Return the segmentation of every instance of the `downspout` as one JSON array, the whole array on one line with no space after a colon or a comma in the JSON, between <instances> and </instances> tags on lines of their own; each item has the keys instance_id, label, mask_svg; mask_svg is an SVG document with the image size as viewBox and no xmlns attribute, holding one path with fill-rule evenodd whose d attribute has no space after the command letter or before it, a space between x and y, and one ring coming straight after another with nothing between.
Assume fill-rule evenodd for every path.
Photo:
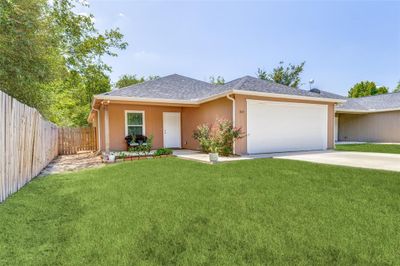
<instances>
[{"instance_id":1,"label":"downspout","mask_svg":"<svg viewBox=\"0 0 400 266\"><path fill-rule=\"evenodd\" d=\"M97 112L97 129L98 145L97 153L98 155L101 151L101 140L100 133L101 135L100 124L101 120L100 119L100 110L98 109L93 108L93 110Z\"/></svg>"},{"instance_id":2,"label":"downspout","mask_svg":"<svg viewBox=\"0 0 400 266\"><path fill-rule=\"evenodd\" d=\"M232 101L232 124L235 129L236 126L236 109L235 98L234 98L228 94L226 97L230 100ZM235 140L233 143L233 154L236 154L235 144Z\"/></svg>"}]
</instances>

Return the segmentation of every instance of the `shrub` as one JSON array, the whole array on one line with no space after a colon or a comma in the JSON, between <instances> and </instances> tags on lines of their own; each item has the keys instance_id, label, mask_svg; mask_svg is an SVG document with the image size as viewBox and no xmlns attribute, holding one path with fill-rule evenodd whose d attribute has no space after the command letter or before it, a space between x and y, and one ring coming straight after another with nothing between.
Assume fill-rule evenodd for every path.
<instances>
[{"instance_id":1,"label":"shrub","mask_svg":"<svg viewBox=\"0 0 400 266\"><path fill-rule=\"evenodd\" d=\"M156 150L154 153L155 156L168 155L169 155L173 154L173 150L168 148L163 148Z\"/></svg>"},{"instance_id":2,"label":"shrub","mask_svg":"<svg viewBox=\"0 0 400 266\"><path fill-rule=\"evenodd\" d=\"M129 151L133 152L137 152L139 155L139 156L143 154L144 155L148 155L150 152L152 148L153 142L153 135L150 135L147 139L147 140L145 144L146 145L142 144L137 146L131 147L130 146Z\"/></svg>"},{"instance_id":3,"label":"shrub","mask_svg":"<svg viewBox=\"0 0 400 266\"><path fill-rule=\"evenodd\" d=\"M202 151L207 153L210 152L210 147L211 143L210 136L210 127L206 124L201 124L203 125L199 125L193 134L193 138L198 141Z\"/></svg>"},{"instance_id":4,"label":"shrub","mask_svg":"<svg viewBox=\"0 0 400 266\"><path fill-rule=\"evenodd\" d=\"M234 141L243 137L244 135L240 128L234 128L231 121L223 119L217 121L217 126L215 130L212 130L209 126L205 124L198 126L197 130L195 130L193 134L193 138L197 140L203 152L210 153L217 153L223 156L225 156L233 154L233 145Z\"/></svg>"}]
</instances>

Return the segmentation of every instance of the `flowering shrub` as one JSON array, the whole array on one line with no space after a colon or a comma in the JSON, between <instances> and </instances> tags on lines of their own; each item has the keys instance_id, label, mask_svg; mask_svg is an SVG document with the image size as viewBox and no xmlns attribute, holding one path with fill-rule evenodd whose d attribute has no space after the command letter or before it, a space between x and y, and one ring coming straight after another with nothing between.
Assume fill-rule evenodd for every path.
<instances>
[{"instance_id":1,"label":"flowering shrub","mask_svg":"<svg viewBox=\"0 0 400 266\"><path fill-rule=\"evenodd\" d=\"M234 141L243 137L244 135L241 130L241 128L234 128L231 121L223 119L217 121L217 127L214 129L211 128L206 124L199 125L193 134L193 138L197 140L203 152L210 153L217 153L220 155L225 156L233 154L233 145Z\"/></svg>"}]
</instances>

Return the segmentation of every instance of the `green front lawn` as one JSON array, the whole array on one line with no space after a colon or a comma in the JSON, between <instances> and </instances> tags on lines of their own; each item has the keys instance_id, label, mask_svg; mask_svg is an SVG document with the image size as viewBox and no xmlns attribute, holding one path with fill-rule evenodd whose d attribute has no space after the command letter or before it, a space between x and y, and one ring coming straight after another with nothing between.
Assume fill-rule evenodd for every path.
<instances>
[{"instance_id":1,"label":"green front lawn","mask_svg":"<svg viewBox=\"0 0 400 266\"><path fill-rule=\"evenodd\" d=\"M400 178L399 173L332 166L285 160L269 159L252 160L213 165L171 158L121 163L103 168L39 178L30 183L0 206L0 265L54 265L59 264L82 265L127 265L144 264L149 265L172 264L196 265L271 264L320 264L324 265L337 264L400 264Z\"/></svg>"},{"instance_id":2,"label":"green front lawn","mask_svg":"<svg viewBox=\"0 0 400 266\"><path fill-rule=\"evenodd\" d=\"M387 153L400 154L400 145L392 144L380 144L365 143L361 144L337 144L335 149L341 151L351 151L364 152L368 152Z\"/></svg>"}]
</instances>

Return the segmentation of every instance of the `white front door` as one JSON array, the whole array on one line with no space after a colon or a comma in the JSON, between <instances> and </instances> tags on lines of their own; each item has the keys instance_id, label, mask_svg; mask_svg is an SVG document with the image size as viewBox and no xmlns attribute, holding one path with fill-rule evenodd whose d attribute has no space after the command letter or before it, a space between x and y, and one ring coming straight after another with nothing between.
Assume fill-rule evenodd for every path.
<instances>
[{"instance_id":1,"label":"white front door","mask_svg":"<svg viewBox=\"0 0 400 266\"><path fill-rule=\"evenodd\" d=\"M163 112L163 130L164 138L163 136L164 143L164 147L167 148L181 148L181 116L180 112Z\"/></svg>"}]
</instances>

